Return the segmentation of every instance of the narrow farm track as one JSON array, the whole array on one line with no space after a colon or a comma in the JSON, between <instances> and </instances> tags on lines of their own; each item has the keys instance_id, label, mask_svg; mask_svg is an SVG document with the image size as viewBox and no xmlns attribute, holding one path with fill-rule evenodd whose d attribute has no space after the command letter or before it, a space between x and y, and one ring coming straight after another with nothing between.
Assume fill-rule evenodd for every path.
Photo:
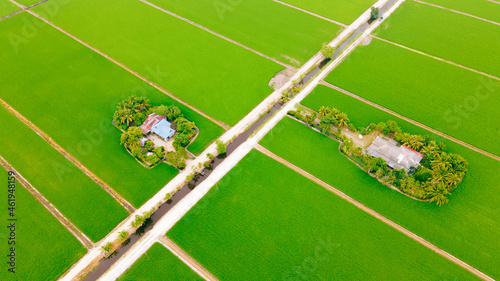
<instances>
[{"instance_id":1,"label":"narrow farm track","mask_svg":"<svg viewBox=\"0 0 500 281\"><path fill-rule=\"evenodd\" d=\"M494 281L494 279L488 276L471 266L436 246L408 230L404 228L364 205L332 186L326 183L305 171L273 153L257 143L254 148L298 173L328 190L362 210L397 230L407 236L426 247L477 276L478 277L484 280L489 280Z\"/></svg>"},{"instance_id":2,"label":"narrow farm track","mask_svg":"<svg viewBox=\"0 0 500 281\"><path fill-rule=\"evenodd\" d=\"M16 176L16 180L29 192L34 196L36 200L40 202L60 223L88 249L93 249L94 243L67 218L53 205L32 185L19 173L2 157L0 155L0 165L8 171L13 171Z\"/></svg>"},{"instance_id":3,"label":"narrow farm track","mask_svg":"<svg viewBox=\"0 0 500 281\"><path fill-rule=\"evenodd\" d=\"M28 9L29 10L25 10L32 15L48 24L83 45L107 59L150 85L165 94L182 104L188 107L194 111L218 125L226 130L230 129L230 126L210 116L203 112L169 92L160 86L149 80L143 76L129 68L120 62L113 58L112 58L101 51L68 32L36 13ZM8 0L11 2L24 9L25 7L14 0Z\"/></svg>"},{"instance_id":4,"label":"narrow farm track","mask_svg":"<svg viewBox=\"0 0 500 281\"><path fill-rule=\"evenodd\" d=\"M174 242L165 236L162 235L158 237L158 241L165 247L180 259L194 271L206 280L211 281L218 281L218 279L214 276L200 264L188 254L183 250Z\"/></svg>"},{"instance_id":5,"label":"narrow farm track","mask_svg":"<svg viewBox=\"0 0 500 281\"><path fill-rule=\"evenodd\" d=\"M500 81L500 78L496 76L477 70L448 60L435 56L426 53L394 42L374 35L371 35L371 37L385 42L405 49L437 60L453 65L457 67L483 75L492 79L494 79Z\"/></svg>"},{"instance_id":6,"label":"narrow farm track","mask_svg":"<svg viewBox=\"0 0 500 281\"><path fill-rule=\"evenodd\" d=\"M126 209L129 213L133 213L136 209L131 204L118 193L114 190L106 183L87 168L73 156L58 144L50 137L38 127L0 98L0 104L3 106L19 119L37 134L50 145L70 161L90 178L100 186Z\"/></svg>"},{"instance_id":7,"label":"narrow farm track","mask_svg":"<svg viewBox=\"0 0 500 281\"><path fill-rule=\"evenodd\" d=\"M445 134L432 128L411 119L397 113L379 105L354 94L348 91L336 86L322 80L321 84L343 93L352 97L367 104L377 108L383 111L402 119L406 121L429 131L447 139L470 149L489 157L498 161L500 161L500 156L491 153L471 145L465 142Z\"/></svg>"},{"instance_id":8,"label":"narrow farm track","mask_svg":"<svg viewBox=\"0 0 500 281\"><path fill-rule=\"evenodd\" d=\"M438 5L426 2L419 0L412 0L416 2L438 8L450 11L456 13L460 14L474 18L500 26L500 23L490 20L486 19L470 14L456 10L448 8ZM496 2L491 0L489 1L494 3ZM496 3L499 4L497 1Z\"/></svg>"},{"instance_id":9,"label":"narrow farm track","mask_svg":"<svg viewBox=\"0 0 500 281\"><path fill-rule=\"evenodd\" d=\"M291 66L271 57L268 56L243 44L236 41L205 27L188 19L174 13L165 9L145 0L139 0L142 2L158 10L168 14L179 19L183 21L199 28L209 33L227 41L236 45L252 52L260 56L270 60L285 67L289 69L295 69L295 67Z\"/></svg>"},{"instance_id":10,"label":"narrow farm track","mask_svg":"<svg viewBox=\"0 0 500 281\"><path fill-rule=\"evenodd\" d=\"M10 14L0 18L0 22L1 21L8 18L18 14L33 7L37 6L43 3L49 1L47 0L42 0L42 1L35 3L29 6L27 6L23 8L22 9Z\"/></svg>"},{"instance_id":11,"label":"narrow farm track","mask_svg":"<svg viewBox=\"0 0 500 281\"><path fill-rule=\"evenodd\" d=\"M316 17L330 22L344 27L345 27L349 26L345 24L323 16L317 14L306 10L295 6L278 0L272 0L275 2L289 7L303 12Z\"/></svg>"}]
</instances>

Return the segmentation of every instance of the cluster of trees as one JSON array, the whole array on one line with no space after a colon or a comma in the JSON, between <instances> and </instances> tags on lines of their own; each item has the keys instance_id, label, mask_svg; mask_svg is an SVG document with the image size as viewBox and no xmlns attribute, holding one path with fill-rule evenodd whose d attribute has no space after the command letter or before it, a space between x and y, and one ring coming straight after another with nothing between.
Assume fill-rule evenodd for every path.
<instances>
[{"instance_id":1,"label":"cluster of trees","mask_svg":"<svg viewBox=\"0 0 500 281\"><path fill-rule=\"evenodd\" d=\"M319 128L321 129L323 133L329 133L332 129L333 124L338 127L348 127L350 121L346 113L340 112L340 110L323 106L318 110L318 116L320 120Z\"/></svg>"},{"instance_id":2,"label":"cluster of trees","mask_svg":"<svg viewBox=\"0 0 500 281\"><path fill-rule=\"evenodd\" d=\"M142 124L145 120L149 114L151 107L150 100L145 97L130 96L129 98L118 103L116 112L114 113L113 120L117 126L125 130L131 126L138 126Z\"/></svg>"},{"instance_id":3,"label":"cluster of trees","mask_svg":"<svg viewBox=\"0 0 500 281\"><path fill-rule=\"evenodd\" d=\"M174 142L173 144L176 150L181 150L187 146L190 142L190 140L196 133L196 126L194 122L189 121L183 117L178 117L174 122L177 126L177 133L174 137Z\"/></svg>"},{"instance_id":4,"label":"cluster of trees","mask_svg":"<svg viewBox=\"0 0 500 281\"><path fill-rule=\"evenodd\" d=\"M302 90L304 86L302 85L300 85L300 81L299 80L295 80L294 82L293 80L293 85L291 89L289 91L288 89L283 91L279 101L280 104L284 104L289 101L297 94Z\"/></svg>"},{"instance_id":5,"label":"cluster of trees","mask_svg":"<svg viewBox=\"0 0 500 281\"><path fill-rule=\"evenodd\" d=\"M130 96L129 98L118 103L117 110L114 114L113 119L114 124L123 130L120 140L120 144L125 146L133 156L149 165L155 165L165 160L179 169L183 169L186 165L187 153L184 148L189 144L191 139L196 133L196 124L183 117L183 112L176 106L172 105L168 105L151 106L150 100L145 97ZM155 147L153 142L149 140L145 142L144 147L141 146L140 140L144 135L139 127L151 113L155 113L161 116L165 116L167 120L177 125L177 132L174 137L174 147L176 151L166 152L164 147Z\"/></svg>"},{"instance_id":6,"label":"cluster of trees","mask_svg":"<svg viewBox=\"0 0 500 281\"><path fill-rule=\"evenodd\" d=\"M386 135L392 135L394 140L414 150L419 152L423 155L423 159L418 168L410 174L407 174L405 170L389 170L384 160L380 158L375 158L366 154L362 156L363 168L380 179L397 187L404 192L421 199L429 199L440 206L448 202L447 196L454 190L463 179L467 170L467 162L461 155L445 152L446 147L443 143L434 141L428 136L410 134L402 131L395 121L390 121L385 123L371 124L368 130L378 130Z\"/></svg>"}]
</instances>

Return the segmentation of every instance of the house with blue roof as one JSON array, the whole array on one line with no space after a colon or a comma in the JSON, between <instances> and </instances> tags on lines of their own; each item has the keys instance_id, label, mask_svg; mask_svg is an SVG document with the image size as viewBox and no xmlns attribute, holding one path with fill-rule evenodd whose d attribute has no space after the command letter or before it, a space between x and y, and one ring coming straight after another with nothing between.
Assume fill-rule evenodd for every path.
<instances>
[{"instance_id":1,"label":"house with blue roof","mask_svg":"<svg viewBox=\"0 0 500 281\"><path fill-rule=\"evenodd\" d=\"M152 126L151 131L160 137L165 140L167 140L175 134L175 129L174 131L171 127L171 123L166 120L167 119L162 119L162 120L158 122L154 125Z\"/></svg>"}]
</instances>

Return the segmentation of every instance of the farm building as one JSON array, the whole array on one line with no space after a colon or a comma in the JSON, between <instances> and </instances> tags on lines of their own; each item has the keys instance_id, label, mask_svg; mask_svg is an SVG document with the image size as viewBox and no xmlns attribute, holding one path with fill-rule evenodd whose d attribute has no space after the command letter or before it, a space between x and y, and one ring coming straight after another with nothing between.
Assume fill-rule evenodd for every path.
<instances>
[{"instance_id":1,"label":"farm building","mask_svg":"<svg viewBox=\"0 0 500 281\"><path fill-rule=\"evenodd\" d=\"M155 133L157 135L163 139L166 140L173 136L176 131L171 128L171 124L167 121L165 116L161 116L155 113L151 113L140 127L144 135L146 135L151 132Z\"/></svg>"},{"instance_id":2,"label":"farm building","mask_svg":"<svg viewBox=\"0 0 500 281\"><path fill-rule=\"evenodd\" d=\"M399 147L397 142L393 140L387 140L378 136L366 150L366 153L376 158L380 157L386 161L388 166L394 169L404 169L408 172L412 167L416 168L419 164L423 157L423 155L403 145Z\"/></svg>"}]
</instances>

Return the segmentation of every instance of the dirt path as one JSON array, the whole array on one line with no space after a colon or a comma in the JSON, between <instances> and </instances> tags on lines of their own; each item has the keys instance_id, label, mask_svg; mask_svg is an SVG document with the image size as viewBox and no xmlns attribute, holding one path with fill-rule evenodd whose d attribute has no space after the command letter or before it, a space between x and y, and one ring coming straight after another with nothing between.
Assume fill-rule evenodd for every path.
<instances>
[{"instance_id":1,"label":"dirt path","mask_svg":"<svg viewBox=\"0 0 500 281\"><path fill-rule=\"evenodd\" d=\"M230 126L206 114L195 107L177 97L153 82L145 78L145 77L134 71L118 61L110 57L96 48L93 47L87 43L73 35L36 13L28 9L27 12L48 24L90 49L109 60L140 79L165 94L182 104L188 107L194 111L215 123L226 130L230 129ZM8 0L22 8L26 8L20 4L13 0Z\"/></svg>"},{"instance_id":2,"label":"dirt path","mask_svg":"<svg viewBox=\"0 0 500 281\"><path fill-rule=\"evenodd\" d=\"M474 18L500 26L500 23L490 20L486 19L470 14L456 10L448 8L434 4L426 2L419 0L413 0L416 2L427 5L442 9L450 11L456 13L460 14ZM495 1L488 0L491 2L495 3ZM499 3L497 2L496 2L497 4Z\"/></svg>"},{"instance_id":3,"label":"dirt path","mask_svg":"<svg viewBox=\"0 0 500 281\"><path fill-rule=\"evenodd\" d=\"M203 26L181 16L167 10L152 3L145 0L139 0L142 2L156 9L175 17L181 20L197 27L218 37L232 43L236 45L252 52L260 56L270 60L285 67L289 69L295 69L295 67L291 66L264 54L247 46L240 43L225 36L209 29Z\"/></svg>"},{"instance_id":4,"label":"dirt path","mask_svg":"<svg viewBox=\"0 0 500 281\"><path fill-rule=\"evenodd\" d=\"M165 247L169 250L186 264L194 271L206 280L211 281L218 281L218 279L214 276L200 264L171 240L163 235L158 237L159 242Z\"/></svg>"},{"instance_id":5,"label":"dirt path","mask_svg":"<svg viewBox=\"0 0 500 281\"><path fill-rule=\"evenodd\" d=\"M367 104L377 108L383 111L402 119L406 121L429 131L440 136L463 146L482 154L498 161L500 161L500 157L498 156L471 145L465 142L445 134L441 132L408 118L390 110L379 105L347 91L341 88L324 81L322 81L321 84L336 90L352 97Z\"/></svg>"},{"instance_id":6,"label":"dirt path","mask_svg":"<svg viewBox=\"0 0 500 281\"><path fill-rule=\"evenodd\" d=\"M483 75L496 80L500 81L500 78L490 74L459 64L439 57L431 55L421 51L402 45L383 38L373 35L371 35L371 37L399 47L403 48L408 50L428 57L447 63L461 68L467 70Z\"/></svg>"},{"instance_id":7,"label":"dirt path","mask_svg":"<svg viewBox=\"0 0 500 281\"><path fill-rule=\"evenodd\" d=\"M87 249L91 249L94 245L92 241L81 231L68 219L53 205L32 185L19 173L2 157L0 155L0 165L4 167L8 171L14 171L15 173L16 180L34 196L36 200L40 202L64 227L84 245Z\"/></svg>"},{"instance_id":8,"label":"dirt path","mask_svg":"<svg viewBox=\"0 0 500 281\"><path fill-rule=\"evenodd\" d=\"M266 155L279 162L314 182L318 184L367 213L378 219L426 247L470 272L482 279L494 281L495 280L488 276L445 251L439 248L422 238L385 217L373 210L369 208L332 186L326 183L305 171L273 153L260 145L256 145L255 148Z\"/></svg>"},{"instance_id":9,"label":"dirt path","mask_svg":"<svg viewBox=\"0 0 500 281\"><path fill-rule=\"evenodd\" d=\"M136 209L118 193L111 188L111 187L98 177L82 164L74 157L58 144L50 137L44 132L30 121L13 108L2 99L0 97L0 104L3 106L19 119L42 138L44 140L70 161L78 168L82 171L102 188L124 207L129 213L133 213Z\"/></svg>"},{"instance_id":10,"label":"dirt path","mask_svg":"<svg viewBox=\"0 0 500 281\"><path fill-rule=\"evenodd\" d=\"M345 24L331 19L306 10L295 6L278 0L272 0L275 2L289 7L295 9L313 16L330 22L341 26L343 27L347 27L348 25Z\"/></svg>"}]
</instances>

